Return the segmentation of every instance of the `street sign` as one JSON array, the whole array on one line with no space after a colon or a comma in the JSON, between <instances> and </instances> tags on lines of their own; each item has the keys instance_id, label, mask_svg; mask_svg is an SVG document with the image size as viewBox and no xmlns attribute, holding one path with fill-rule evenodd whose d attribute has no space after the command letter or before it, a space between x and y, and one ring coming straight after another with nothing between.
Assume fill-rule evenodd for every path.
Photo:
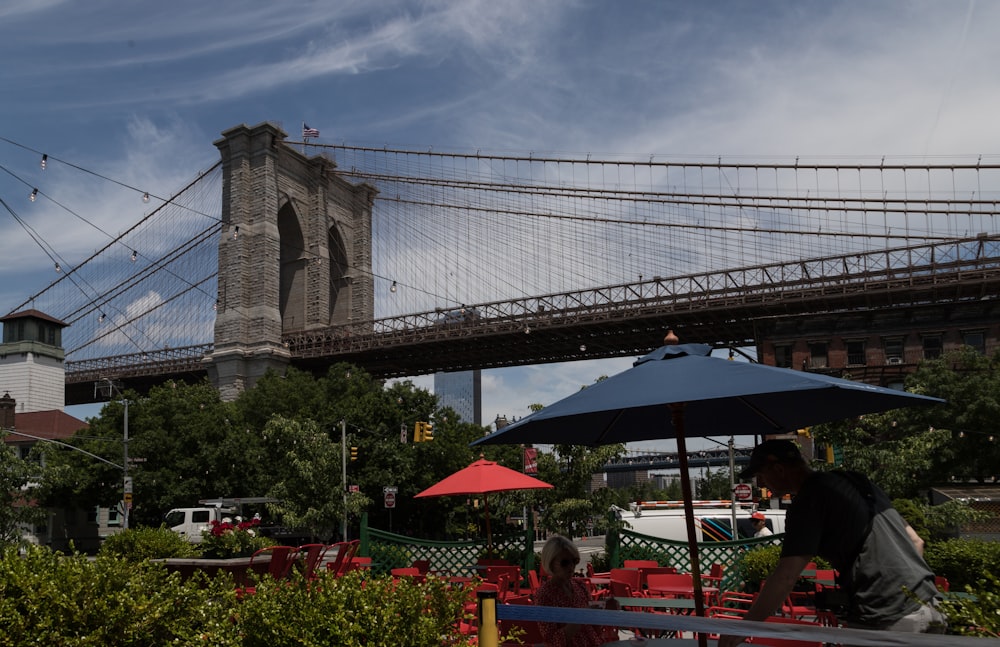
<instances>
[{"instance_id":1,"label":"street sign","mask_svg":"<svg viewBox=\"0 0 1000 647\"><path fill-rule=\"evenodd\" d=\"M745 483L739 483L734 486L734 495L737 500L742 501L749 501L752 497L752 489L750 485Z\"/></svg>"},{"instance_id":2,"label":"street sign","mask_svg":"<svg viewBox=\"0 0 1000 647\"><path fill-rule=\"evenodd\" d=\"M349 486L349 492L354 493L360 492L360 490L359 485L353 484Z\"/></svg>"},{"instance_id":3,"label":"street sign","mask_svg":"<svg viewBox=\"0 0 1000 647\"><path fill-rule=\"evenodd\" d=\"M395 507L396 499L396 494L393 492L386 492L384 495L384 504L385 508L389 509L393 509Z\"/></svg>"},{"instance_id":4,"label":"street sign","mask_svg":"<svg viewBox=\"0 0 1000 647\"><path fill-rule=\"evenodd\" d=\"M124 492L127 494L131 494L133 491L133 478L127 475L124 479Z\"/></svg>"},{"instance_id":5,"label":"street sign","mask_svg":"<svg viewBox=\"0 0 1000 647\"><path fill-rule=\"evenodd\" d=\"M395 486L384 486L383 488L383 492L386 493L390 493L394 494L398 493L398 488Z\"/></svg>"}]
</instances>

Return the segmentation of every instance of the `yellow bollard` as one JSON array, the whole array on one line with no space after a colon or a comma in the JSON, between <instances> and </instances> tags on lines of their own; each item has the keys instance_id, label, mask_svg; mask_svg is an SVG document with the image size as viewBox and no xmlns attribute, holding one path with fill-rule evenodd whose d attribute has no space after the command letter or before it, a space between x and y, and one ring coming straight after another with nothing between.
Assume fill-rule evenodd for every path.
<instances>
[{"instance_id":1,"label":"yellow bollard","mask_svg":"<svg viewBox=\"0 0 1000 647\"><path fill-rule=\"evenodd\" d=\"M478 621L479 625L478 640L479 647L498 647L499 641L499 635L497 623L496 607L497 601L497 591L477 591L478 605Z\"/></svg>"}]
</instances>

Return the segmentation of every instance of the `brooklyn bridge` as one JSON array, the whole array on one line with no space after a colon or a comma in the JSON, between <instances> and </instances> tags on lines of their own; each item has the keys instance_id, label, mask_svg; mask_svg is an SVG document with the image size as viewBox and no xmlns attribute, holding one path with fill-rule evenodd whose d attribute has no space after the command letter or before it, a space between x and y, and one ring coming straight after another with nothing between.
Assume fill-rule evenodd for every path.
<instances>
[{"instance_id":1,"label":"brooklyn bridge","mask_svg":"<svg viewBox=\"0 0 1000 647\"><path fill-rule=\"evenodd\" d=\"M759 347L762 332L803 317L872 321L883 313L923 320L995 322L993 303L1000 293L1000 233L997 222L1000 166L974 158L937 164L887 159L860 161L558 157L376 148L291 142L276 124L232 127L215 142L221 160L169 196L137 196L128 226L9 311L36 309L65 323L66 404L94 401L94 381L113 379L140 390L167 379L210 377L226 397L234 397L268 369L295 366L318 371L335 362L353 362L379 377L413 376L434 372L640 355L657 346L671 327L686 342L704 342L720 348Z\"/></svg>"}]
</instances>

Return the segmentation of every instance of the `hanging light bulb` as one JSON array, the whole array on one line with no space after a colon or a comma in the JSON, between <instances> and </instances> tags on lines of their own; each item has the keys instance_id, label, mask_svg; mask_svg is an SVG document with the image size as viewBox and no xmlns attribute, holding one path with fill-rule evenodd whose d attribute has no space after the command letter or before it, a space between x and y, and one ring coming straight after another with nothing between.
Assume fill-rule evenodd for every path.
<instances>
[{"instance_id":1,"label":"hanging light bulb","mask_svg":"<svg viewBox=\"0 0 1000 647\"><path fill-rule=\"evenodd\" d=\"M45 170L47 166L47 154L43 154L41 160L40 164L41 170Z\"/></svg>"},{"instance_id":2,"label":"hanging light bulb","mask_svg":"<svg viewBox=\"0 0 1000 647\"><path fill-rule=\"evenodd\" d=\"M30 195L30 201L33 202L36 200L38 193L38 189L34 187Z\"/></svg>"},{"instance_id":3,"label":"hanging light bulb","mask_svg":"<svg viewBox=\"0 0 1000 647\"><path fill-rule=\"evenodd\" d=\"M584 344L581 344L579 348L580 351L582 352L586 352L587 348L588 347Z\"/></svg>"},{"instance_id":4,"label":"hanging light bulb","mask_svg":"<svg viewBox=\"0 0 1000 647\"><path fill-rule=\"evenodd\" d=\"M390 287L390 292L395 293L397 290L397 283L394 279Z\"/></svg>"},{"instance_id":5,"label":"hanging light bulb","mask_svg":"<svg viewBox=\"0 0 1000 647\"><path fill-rule=\"evenodd\" d=\"M218 309L218 300L216 300L214 304L213 302L213 311L217 311Z\"/></svg>"},{"instance_id":6,"label":"hanging light bulb","mask_svg":"<svg viewBox=\"0 0 1000 647\"><path fill-rule=\"evenodd\" d=\"M99 316L98 321L99 323L103 323L105 316L103 312L101 312Z\"/></svg>"},{"instance_id":7,"label":"hanging light bulb","mask_svg":"<svg viewBox=\"0 0 1000 647\"><path fill-rule=\"evenodd\" d=\"M62 271L62 269L59 263L57 261L55 264L55 271L58 273Z\"/></svg>"},{"instance_id":8,"label":"hanging light bulb","mask_svg":"<svg viewBox=\"0 0 1000 647\"><path fill-rule=\"evenodd\" d=\"M132 250L130 258L131 262L135 262L137 259L137 250Z\"/></svg>"},{"instance_id":9,"label":"hanging light bulb","mask_svg":"<svg viewBox=\"0 0 1000 647\"><path fill-rule=\"evenodd\" d=\"M148 192L145 192L143 195L142 200L144 203L148 203L150 199L150 196Z\"/></svg>"},{"instance_id":10,"label":"hanging light bulb","mask_svg":"<svg viewBox=\"0 0 1000 647\"><path fill-rule=\"evenodd\" d=\"M239 226L235 226L233 231L232 238L235 239L238 237L239 233Z\"/></svg>"}]
</instances>

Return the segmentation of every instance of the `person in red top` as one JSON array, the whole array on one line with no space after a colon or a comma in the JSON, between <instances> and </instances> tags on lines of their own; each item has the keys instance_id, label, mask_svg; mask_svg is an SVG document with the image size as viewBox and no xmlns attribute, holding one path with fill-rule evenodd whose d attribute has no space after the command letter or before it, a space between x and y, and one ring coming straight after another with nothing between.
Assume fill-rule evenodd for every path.
<instances>
[{"instance_id":1,"label":"person in red top","mask_svg":"<svg viewBox=\"0 0 1000 647\"><path fill-rule=\"evenodd\" d=\"M580 560L579 552L570 540L563 536L555 535L546 542L541 553L541 565L550 577L538 590L535 595L535 605L580 608L589 608L590 596L587 586L582 579L573 577ZM614 630L603 626L545 622L539 622L539 627L546 644L552 647L597 647L608 641L617 639ZM612 598L605 603L605 608L618 609L617 602Z\"/></svg>"}]
</instances>

